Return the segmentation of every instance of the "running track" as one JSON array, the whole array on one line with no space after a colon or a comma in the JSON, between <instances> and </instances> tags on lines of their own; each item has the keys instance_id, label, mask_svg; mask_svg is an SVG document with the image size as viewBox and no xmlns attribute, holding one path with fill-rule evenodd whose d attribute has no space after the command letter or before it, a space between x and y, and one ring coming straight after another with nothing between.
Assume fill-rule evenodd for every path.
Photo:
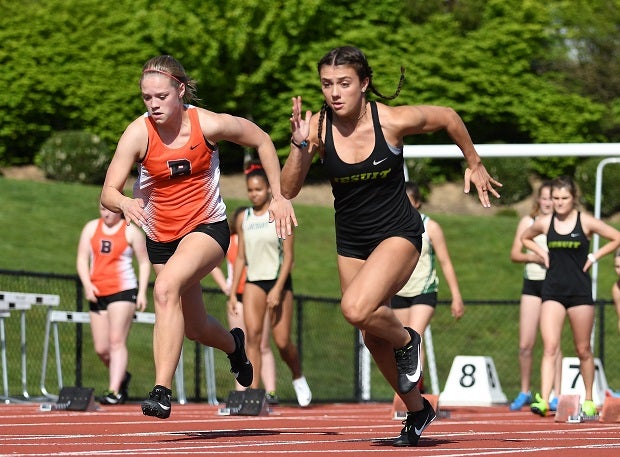
<instances>
[{"instance_id":1,"label":"running track","mask_svg":"<svg viewBox=\"0 0 620 457\"><path fill-rule=\"evenodd\" d=\"M138 404L100 407L97 411L77 412L60 411L42 412L37 403L13 403L0 406L0 456L219 456L224 455L247 456L324 456L336 453L351 457L407 456L446 457L488 455L498 456L603 457L620 457L620 423L586 422L578 424L556 423L552 417L542 418L527 411L509 412L507 407L455 408L442 410L442 414L424 433L417 448L393 448L390 440L398 434L402 425L391 417L391 404L380 403L358 404L319 404L303 409L291 406L277 406L266 416L219 416L217 407L204 404L173 405L172 416L165 421L143 416Z\"/></svg>"}]
</instances>

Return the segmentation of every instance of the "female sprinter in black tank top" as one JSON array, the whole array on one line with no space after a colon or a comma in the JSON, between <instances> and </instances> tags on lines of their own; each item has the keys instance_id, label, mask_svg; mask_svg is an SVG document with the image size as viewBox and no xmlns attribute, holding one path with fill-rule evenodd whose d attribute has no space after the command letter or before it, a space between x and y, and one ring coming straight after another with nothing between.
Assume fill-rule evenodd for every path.
<instances>
[{"instance_id":1,"label":"female sprinter in black tank top","mask_svg":"<svg viewBox=\"0 0 620 457\"><path fill-rule=\"evenodd\" d=\"M594 310L589 271L590 266L604 256L613 252L620 246L620 232L590 215L576 210L577 196L576 186L570 178L562 177L553 180L551 193L554 209L553 214L541 216L528 228L524 231L521 239L524 246L541 257L548 270L542 288L541 297L543 301L540 319L540 326L544 350L541 366L541 391L536 397L536 401L530 405L532 412L545 416L549 410L548 399L552 388L556 367L555 361L560 348L560 343L564 319L568 316L573 334L575 349L580 360L580 368L585 388L585 400L581 408L585 415L594 416L597 410L592 397L595 367L590 341L594 320ZM590 254L590 237L595 233L609 241L596 252ZM541 233L547 236L547 251L535 243L534 238Z\"/></svg>"},{"instance_id":2,"label":"female sprinter in black tank top","mask_svg":"<svg viewBox=\"0 0 620 457\"><path fill-rule=\"evenodd\" d=\"M283 195L290 199L298 194L315 155L319 155L330 178L334 197L338 266L342 292L341 309L348 322L362 330L366 344L384 376L401 397L409 412L400 436L394 442L394 446L416 446L423 429L435 418L435 412L416 387L421 375L419 360L421 338L418 333L402 325L389 306L390 298L408 281L419 257L423 228L419 215L409 202L406 194L403 167L403 137L445 129L464 154L469 167L465 176L465 190L469 191L471 181L476 186L483 206L490 207L489 192L499 197L492 185L502 186L490 177L475 149L466 127L459 116L451 108L436 106L404 106L394 107L366 101L367 90L384 99L373 85L371 69L363 53L357 48L346 46L332 50L319 61L318 70L325 102L320 112L314 115L308 110L302 119L301 97L293 97L291 123L292 137L290 154L282 170L281 183Z\"/></svg>"}]
</instances>

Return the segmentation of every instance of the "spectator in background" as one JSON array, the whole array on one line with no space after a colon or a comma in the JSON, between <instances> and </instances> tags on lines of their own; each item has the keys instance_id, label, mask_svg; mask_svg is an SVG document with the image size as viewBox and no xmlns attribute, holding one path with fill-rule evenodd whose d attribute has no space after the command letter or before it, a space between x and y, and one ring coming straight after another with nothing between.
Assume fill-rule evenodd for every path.
<instances>
[{"instance_id":1,"label":"spectator in background","mask_svg":"<svg viewBox=\"0 0 620 457\"><path fill-rule=\"evenodd\" d=\"M546 274L546 269L543 258L530 250L524 250L521 238L524 231L535 222L538 217L553 213L553 203L551 197L551 181L544 181L540 186L530 214L522 218L517 227L510 254L512 262L525 264L520 306L519 335L519 358L521 391L510 405L510 410L516 411L532 402L531 386L532 354L538 333L542 303L541 294L543 282ZM555 397L548 399L550 412L556 410L561 384L561 375L562 353L558 350L555 369L554 386ZM546 235L541 233L533 239L541 248L546 250Z\"/></svg>"},{"instance_id":2,"label":"spectator in background","mask_svg":"<svg viewBox=\"0 0 620 457\"><path fill-rule=\"evenodd\" d=\"M266 319L270 326L275 344L283 361L288 365L292 375L292 381L299 405L303 407L310 405L312 395L306 379L303 375L297 348L291 338L291 330L293 315L293 286L291 274L294 261L294 236L289 236L283 240L277 237L274 229L268 222L267 208L271 199L271 190L265 172L261 166L253 166L246 175L248 197L252 204L237 222L236 229L238 236L238 250L233 269L233 278L231 290L237 291L246 266L246 281L242 298L247 336L247 353L257 373L261 373L262 367L261 347ZM237 306L237 297L231 292L228 303L229 312L234 313ZM256 375L251 387L258 388L258 380Z\"/></svg>"},{"instance_id":3,"label":"spectator in background","mask_svg":"<svg viewBox=\"0 0 620 457\"><path fill-rule=\"evenodd\" d=\"M226 217L226 208L220 193L219 142L225 141L256 150L269 180L273 197L266 212L277 237L291 235L296 219L291 202L282 197L280 191L280 167L275 148L268 134L250 120L224 113L218 113L190 105L191 101L198 100L196 82L190 78L181 64L172 56L164 55L151 58L143 65L140 81L141 97L148 112L132 121L121 136L107 172L101 195L102 204L114 212L123 213L128 222L134 222L144 229L147 239L147 250L156 274L153 294L156 318L153 333L153 349L155 365L155 385L141 406L144 415L167 419L171 414L172 380L179 361L185 336L204 345L220 349L228 355L231 371L240 384L248 386L252 383L253 369L246 356L244 332L238 328L227 331L216 318L208 314L203 298L201 279L222 263L228 247L230 234ZM134 199L123 194L126 181L136 163L138 163L138 179L134 186Z\"/></svg>"},{"instance_id":4,"label":"spectator in background","mask_svg":"<svg viewBox=\"0 0 620 457\"><path fill-rule=\"evenodd\" d=\"M595 313L591 278L588 271L593 263L620 247L620 231L588 214L577 209L577 188L570 177L560 177L553 180L551 195L554 209L552 214L541 216L523 232L521 239L524 246L542 259L547 271L542 290L542 305L540 324L544 350L541 366L541 390L529 407L533 413L545 416L550 409L548 402L554 380L563 326L567 315L572 329L575 350L580 361L580 369L585 389L582 411L585 416L594 416L598 413L593 398L593 387L595 371L594 360L590 343ZM595 233L610 241L593 253L589 253L591 236ZM546 234L547 250L538 245L533 239L540 234Z\"/></svg>"},{"instance_id":5,"label":"spectator in background","mask_svg":"<svg viewBox=\"0 0 620 457\"><path fill-rule=\"evenodd\" d=\"M618 328L620 332L620 249L615 251L614 260L614 269L617 276L617 279L612 286L611 293L618 319ZM609 388L606 392L606 396L620 397L620 391L614 391Z\"/></svg>"},{"instance_id":6,"label":"spectator in background","mask_svg":"<svg viewBox=\"0 0 620 457\"><path fill-rule=\"evenodd\" d=\"M237 299L235 306L227 306L227 318L230 327L238 327L243 329L247 334L244 315L243 295L246 279L246 268L244 266L238 286L234 293L230 290L233 281L234 273L234 266L238 251L238 240L237 225L242 223L244 213L248 208L243 206L237 208L233 213L229 220L230 232L230 245L226 255L227 264L226 293L231 299L234 295ZM269 317L269 313L265 313L263 328L260 345L260 377L266 392L266 399L269 404L274 405L278 403L278 398L276 392L276 369L275 358L271 346L271 327ZM240 390L245 389L238 382L235 389Z\"/></svg>"},{"instance_id":7,"label":"spectator in background","mask_svg":"<svg viewBox=\"0 0 620 457\"><path fill-rule=\"evenodd\" d=\"M121 214L115 213L99 205L100 217L86 223L81 232L77 253L76 266L90 310L90 324L95 352L109 371L108 388L100 399L101 404L111 405L124 404L128 396L128 386L132 375L127 371L128 361L128 352L126 343L135 311L144 311L147 305L147 291L150 274L150 266L143 232L133 224L127 224ZM134 254L138 262L139 274L137 280L133 265Z\"/></svg>"},{"instance_id":8,"label":"spectator in background","mask_svg":"<svg viewBox=\"0 0 620 457\"><path fill-rule=\"evenodd\" d=\"M282 170L282 194L292 199L299 193L314 158L318 155L330 179L334 200L338 268L342 292L341 309L346 320L362 331L365 343L386 380L400 396L408 410L400 436L393 441L393 446L417 446L421 434L436 416L432 405L420 395L417 385L421 376L419 360L421 336L411 328L404 327L389 306L391 298L407 281L413 272L421 252L423 227L419 213L410 204L405 191L403 141L407 136L445 130L462 152L467 162L464 191L469 193L471 182L477 187L480 200L484 207L490 207L490 194L500 197L494 187L502 185L489 176L459 115L449 107L422 105L391 106L366 99L367 90L384 99L393 99L399 94L404 78L404 68L396 94L387 98L374 87L372 70L362 50L351 46L343 46L331 50L319 60L317 67L324 101L320 112L302 111L302 97L293 97L290 122L292 133L290 153Z\"/></svg>"},{"instance_id":9,"label":"spectator in background","mask_svg":"<svg viewBox=\"0 0 620 457\"><path fill-rule=\"evenodd\" d=\"M612 287L612 296L617 314L618 318L618 327L620 332L620 249L616 250L614 258L614 267L617 278Z\"/></svg>"},{"instance_id":10,"label":"spectator in background","mask_svg":"<svg viewBox=\"0 0 620 457\"><path fill-rule=\"evenodd\" d=\"M443 231L440 225L425 214L420 212L425 231L422 236L422 248L418 262L414 271L407 283L391 300L391 306L397 318L405 325L422 335L429 324L435 312L439 282L436 267L436 259L438 260L451 293L451 315L458 320L463 316L465 310L455 271L452 264ZM422 201L419 187L414 182L406 182L406 193L413 207L419 211ZM424 367L424 350L421 354L420 364ZM422 376L419 386L420 392L424 392Z\"/></svg>"}]
</instances>

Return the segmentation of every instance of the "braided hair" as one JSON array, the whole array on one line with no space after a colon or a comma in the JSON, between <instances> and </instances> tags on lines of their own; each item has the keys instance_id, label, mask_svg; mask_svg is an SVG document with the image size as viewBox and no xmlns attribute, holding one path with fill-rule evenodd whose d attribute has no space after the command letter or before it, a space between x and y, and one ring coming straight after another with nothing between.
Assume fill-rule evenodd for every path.
<instances>
[{"instance_id":1,"label":"braided hair","mask_svg":"<svg viewBox=\"0 0 620 457\"><path fill-rule=\"evenodd\" d=\"M352 46L341 46L333 49L320 59L317 66L319 73L322 67L326 65L335 65L333 66L346 65L352 67L355 71L361 81L368 77L369 82L368 89L377 96L382 99L391 100L396 98L400 93L404 81L405 73L405 68L401 66L400 71L401 72L398 86L394 94L390 96L385 96L375 88L372 79L373 73L365 55L360 49ZM318 132L319 150L322 151L324 146L322 136L323 124L328 105L325 101L321 108L319 118Z\"/></svg>"}]
</instances>

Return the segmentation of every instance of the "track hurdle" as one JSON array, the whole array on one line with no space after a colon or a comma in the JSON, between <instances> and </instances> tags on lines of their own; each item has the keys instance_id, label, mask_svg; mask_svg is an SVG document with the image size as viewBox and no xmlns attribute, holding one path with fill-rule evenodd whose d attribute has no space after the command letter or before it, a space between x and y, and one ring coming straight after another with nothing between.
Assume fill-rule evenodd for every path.
<instances>
[{"instance_id":1,"label":"track hurdle","mask_svg":"<svg viewBox=\"0 0 620 457\"><path fill-rule=\"evenodd\" d=\"M40 385L41 393L48 398L56 399L56 395L50 394L46 388L47 368L49 358L50 342L50 334L53 330L55 359L56 367L56 375L58 379L58 390L62 389L63 385L59 335L58 334L58 323L90 324L90 313L79 311L59 311L49 309L45 325L45 334L43 342L43 353L41 369L41 383ZM209 348L205 347L204 353L208 400L210 404L217 404L217 399L215 393L215 372L213 354L213 348ZM177 389L177 399L180 404L187 404L187 398L185 394L185 387L183 367L183 351L181 355L175 374L175 381ZM155 325L155 313L142 313L138 312L134 314L133 323Z\"/></svg>"},{"instance_id":2,"label":"track hurdle","mask_svg":"<svg viewBox=\"0 0 620 457\"><path fill-rule=\"evenodd\" d=\"M6 355L6 338L4 320L9 317L11 311L20 311L20 317L21 366L22 395L26 399L30 399L30 395L27 390L27 365L26 342L26 311L37 305L47 306L48 310L59 305L60 299L59 295L14 292L6 291L0 291L0 345L3 373L3 380L4 394L3 398L6 404L10 402L8 383L8 369Z\"/></svg>"},{"instance_id":3,"label":"track hurdle","mask_svg":"<svg viewBox=\"0 0 620 457\"><path fill-rule=\"evenodd\" d=\"M48 398L56 400L57 396L49 393L46 386L47 369L49 353L50 333L53 329L56 368L59 392L63 386L62 368L59 339L58 324L61 323L90 324L90 312L64 311L53 310L49 309L47 316L45 330L42 363L40 388L43 395ZM184 386L183 351L182 353L175 374L175 380L177 391L177 399L180 404L185 404L187 401ZM133 323L155 324L155 314L146 312L136 312L133 319Z\"/></svg>"}]
</instances>

